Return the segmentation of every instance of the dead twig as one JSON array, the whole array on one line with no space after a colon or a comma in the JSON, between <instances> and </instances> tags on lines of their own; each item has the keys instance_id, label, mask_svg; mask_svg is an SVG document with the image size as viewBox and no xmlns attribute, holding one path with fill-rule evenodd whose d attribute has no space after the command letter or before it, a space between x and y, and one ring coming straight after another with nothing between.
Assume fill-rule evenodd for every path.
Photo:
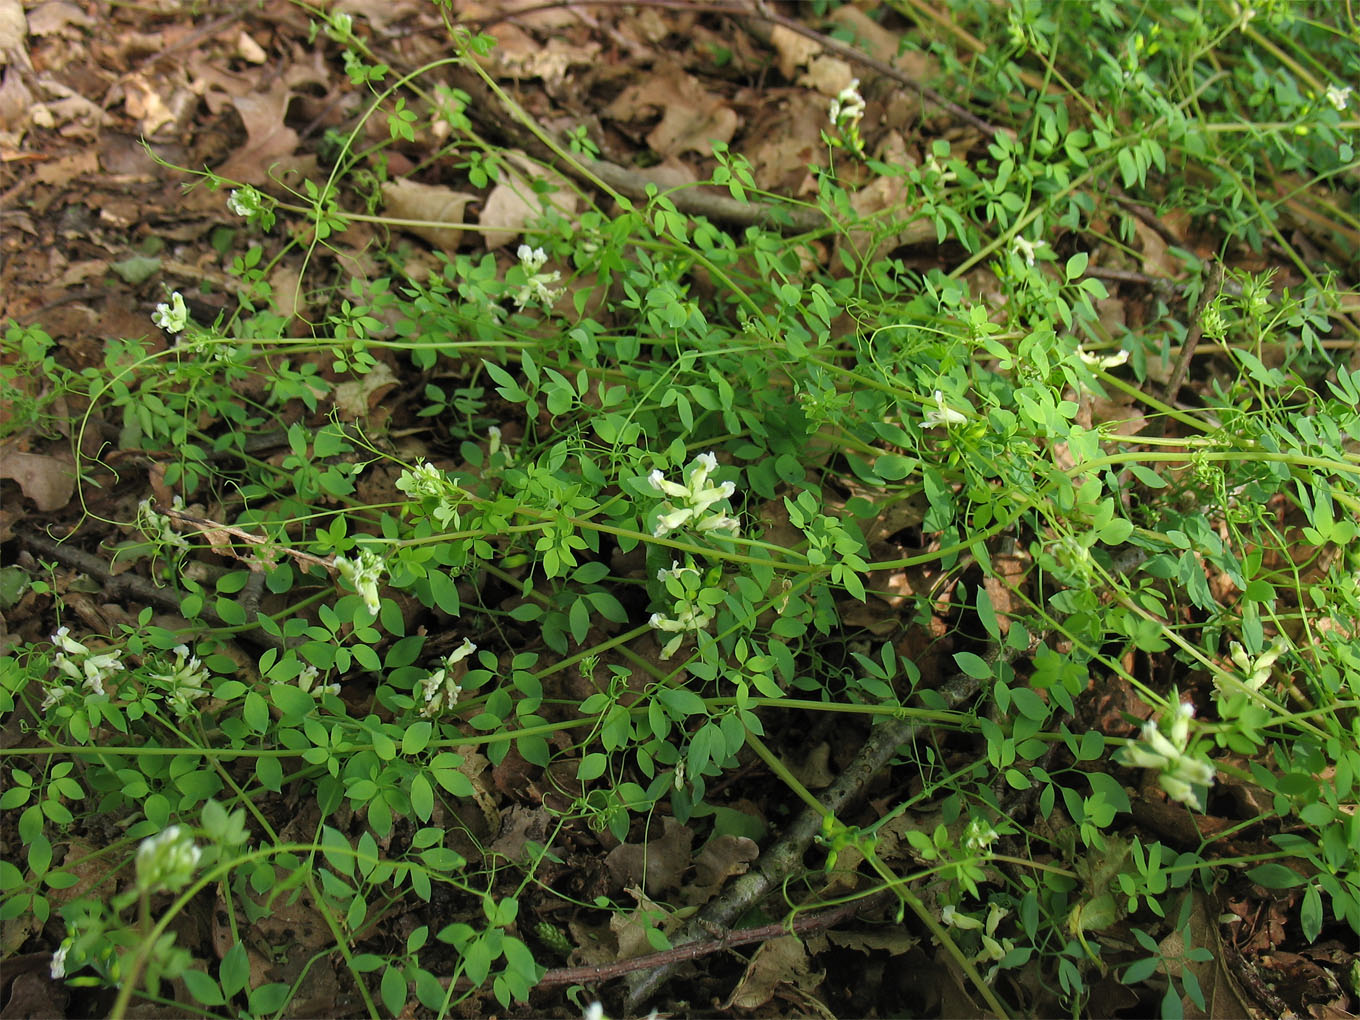
<instances>
[{"instance_id":1,"label":"dead twig","mask_svg":"<svg viewBox=\"0 0 1360 1020\"><path fill-rule=\"evenodd\" d=\"M1205 313L1210 302L1218 295L1223 283L1223 264L1217 260L1210 260L1208 267L1208 276L1192 314L1188 333L1176 363L1163 391L1163 401L1169 404L1173 403L1183 381L1188 367L1203 334Z\"/></svg>"},{"instance_id":2,"label":"dead twig","mask_svg":"<svg viewBox=\"0 0 1360 1020\"><path fill-rule=\"evenodd\" d=\"M731 882L722 894L701 910L678 939L678 948L702 941L711 927L726 928L803 865L803 858L810 844L821 829L826 812L837 814L861 794L872 778L886 766L902 744L911 742L928 726L914 720L889 719L875 727L853 761L819 800L824 810L805 809L781 838L762 853L750 871ZM677 962L669 962L635 977L628 994L627 1007L633 1012L675 973ZM953 709L975 698L980 688L979 680L958 673L934 692L944 709Z\"/></svg>"},{"instance_id":3,"label":"dead twig","mask_svg":"<svg viewBox=\"0 0 1360 1020\"><path fill-rule=\"evenodd\" d=\"M890 894L886 891L820 912L800 914L787 923L779 922L728 932L721 936L698 940L682 946L605 965L567 967L548 970L534 987L541 989L572 984L598 983L640 971L666 966L673 966L733 947L770 940L788 935L801 935L830 928L851 917L883 902ZM451 983L448 978L440 981L446 987Z\"/></svg>"}]
</instances>

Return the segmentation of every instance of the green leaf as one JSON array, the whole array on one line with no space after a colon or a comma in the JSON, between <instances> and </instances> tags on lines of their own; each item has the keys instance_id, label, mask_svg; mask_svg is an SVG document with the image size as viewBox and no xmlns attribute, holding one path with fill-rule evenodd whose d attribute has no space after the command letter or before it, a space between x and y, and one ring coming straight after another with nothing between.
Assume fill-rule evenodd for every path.
<instances>
[{"instance_id":1,"label":"green leaf","mask_svg":"<svg viewBox=\"0 0 1360 1020\"><path fill-rule=\"evenodd\" d=\"M416 774L411 782L410 791L410 798L413 812L423 822L428 821L432 816L434 804L434 797L433 790L426 776L422 774Z\"/></svg>"},{"instance_id":2,"label":"green leaf","mask_svg":"<svg viewBox=\"0 0 1360 1020\"><path fill-rule=\"evenodd\" d=\"M244 942L235 941L223 957L219 969L221 987L227 997L233 996L248 986L250 975L249 962Z\"/></svg>"},{"instance_id":3,"label":"green leaf","mask_svg":"<svg viewBox=\"0 0 1360 1020\"><path fill-rule=\"evenodd\" d=\"M1304 895L1301 907L1301 932L1306 940L1310 943L1315 942L1320 933L1323 922L1323 912L1320 892L1317 884L1310 884Z\"/></svg>"},{"instance_id":4,"label":"green leaf","mask_svg":"<svg viewBox=\"0 0 1360 1020\"><path fill-rule=\"evenodd\" d=\"M990 666L979 656L970 652L959 652L954 655L954 662L964 674L974 679L983 680L990 679L993 674Z\"/></svg>"},{"instance_id":5,"label":"green leaf","mask_svg":"<svg viewBox=\"0 0 1360 1020\"><path fill-rule=\"evenodd\" d=\"M577 779L583 781L590 781L600 777L606 771L608 764L608 757L601 753L595 752L585 756L578 767Z\"/></svg>"},{"instance_id":6,"label":"green leaf","mask_svg":"<svg viewBox=\"0 0 1360 1020\"><path fill-rule=\"evenodd\" d=\"M1293 870L1284 865L1276 863L1264 863L1248 871L1246 876L1254 883L1272 889L1279 889L1290 888L1304 882L1305 878Z\"/></svg>"},{"instance_id":7,"label":"green leaf","mask_svg":"<svg viewBox=\"0 0 1360 1020\"><path fill-rule=\"evenodd\" d=\"M250 728L257 733L264 733L269 726L270 716L268 705L263 697L254 691L250 691L246 696L243 707L243 719Z\"/></svg>"},{"instance_id":8,"label":"green leaf","mask_svg":"<svg viewBox=\"0 0 1360 1020\"><path fill-rule=\"evenodd\" d=\"M1099 538L1104 544L1113 546L1121 544L1129 538L1134 529L1133 523L1125 518L1115 518L1106 524L1101 530Z\"/></svg>"},{"instance_id":9,"label":"green leaf","mask_svg":"<svg viewBox=\"0 0 1360 1020\"><path fill-rule=\"evenodd\" d=\"M427 745L433 730L433 723L429 720L421 720L407 727L403 734L401 744L401 753L405 756L414 755L424 750Z\"/></svg>"},{"instance_id":10,"label":"green leaf","mask_svg":"<svg viewBox=\"0 0 1360 1020\"><path fill-rule=\"evenodd\" d=\"M388 1015L393 1016L399 1016L403 1011L406 1003L407 983L400 970L395 967L389 966L384 972L380 985L380 994Z\"/></svg>"},{"instance_id":11,"label":"green leaf","mask_svg":"<svg viewBox=\"0 0 1360 1020\"><path fill-rule=\"evenodd\" d=\"M1083 275L1089 262L1089 254L1085 252L1078 252L1067 260L1065 268L1065 276L1068 281L1076 280Z\"/></svg>"},{"instance_id":12,"label":"green leaf","mask_svg":"<svg viewBox=\"0 0 1360 1020\"><path fill-rule=\"evenodd\" d=\"M226 1000L221 989L216 981L203 971L189 969L184 971L180 975L191 995L198 1001L207 1006L215 1006L224 1004Z\"/></svg>"}]
</instances>

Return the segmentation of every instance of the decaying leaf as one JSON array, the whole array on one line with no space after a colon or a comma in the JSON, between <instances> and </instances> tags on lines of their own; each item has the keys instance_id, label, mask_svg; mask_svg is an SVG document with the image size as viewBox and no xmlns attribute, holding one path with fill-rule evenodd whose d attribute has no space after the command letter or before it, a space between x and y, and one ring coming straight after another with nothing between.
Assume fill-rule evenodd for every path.
<instances>
[{"instance_id":1,"label":"decaying leaf","mask_svg":"<svg viewBox=\"0 0 1360 1020\"><path fill-rule=\"evenodd\" d=\"M690 852L694 835L691 829L668 817L664 817L662 835L645 844L622 844L610 851L605 860L606 865L615 881L625 887L643 882L649 895L659 895L668 889L679 888L682 878L690 863Z\"/></svg>"},{"instance_id":2,"label":"decaying leaf","mask_svg":"<svg viewBox=\"0 0 1360 1020\"><path fill-rule=\"evenodd\" d=\"M470 193L458 192L442 186L432 186L401 178L383 183L384 213L393 219L411 221L400 225L405 230L425 240L437 249L452 253L457 251L463 242L466 231L443 228L437 224L462 224L465 206L477 197Z\"/></svg>"},{"instance_id":3,"label":"decaying leaf","mask_svg":"<svg viewBox=\"0 0 1360 1020\"><path fill-rule=\"evenodd\" d=\"M721 835L709 841L695 859L695 874L684 890L685 900L693 906L706 902L713 897L728 878L745 873L749 867L749 863L759 856L759 844L745 836Z\"/></svg>"},{"instance_id":4,"label":"decaying leaf","mask_svg":"<svg viewBox=\"0 0 1360 1020\"><path fill-rule=\"evenodd\" d=\"M367 418L371 410L399 381L385 362L378 361L371 370L359 378L339 384L335 389L335 405L337 413L346 420L362 419Z\"/></svg>"},{"instance_id":5,"label":"decaying leaf","mask_svg":"<svg viewBox=\"0 0 1360 1020\"><path fill-rule=\"evenodd\" d=\"M782 25L775 25L771 31L770 41L776 52L780 72L787 81L793 81L798 67L805 65L823 49L819 43Z\"/></svg>"},{"instance_id":6,"label":"decaying leaf","mask_svg":"<svg viewBox=\"0 0 1360 1020\"><path fill-rule=\"evenodd\" d=\"M8 478L18 483L24 495L33 501L41 512L49 512L61 509L69 503L75 491L76 474L70 461L50 456L0 448L0 478Z\"/></svg>"},{"instance_id":7,"label":"decaying leaf","mask_svg":"<svg viewBox=\"0 0 1360 1020\"><path fill-rule=\"evenodd\" d=\"M294 153L299 141L298 133L286 125L285 116L293 94L286 81L276 79L267 91L232 95L230 101L238 112L247 133L247 143L232 155L217 171L222 177L254 184L267 184L276 165Z\"/></svg>"},{"instance_id":8,"label":"decaying leaf","mask_svg":"<svg viewBox=\"0 0 1360 1020\"><path fill-rule=\"evenodd\" d=\"M719 98L704 90L697 80L676 66L668 66L647 78L643 83L629 86L603 111L607 116L622 121L642 120L658 109L663 111L662 121L647 134L647 142L654 152L664 155L676 155L688 151L712 156L712 141L730 142L738 124L738 115Z\"/></svg>"},{"instance_id":9,"label":"decaying leaf","mask_svg":"<svg viewBox=\"0 0 1360 1020\"><path fill-rule=\"evenodd\" d=\"M510 169L502 172L500 180L488 196L479 218L485 247L490 250L509 244L521 236L526 225L542 214L544 201L568 218L574 218L580 207L581 200L560 175L517 153L512 153L507 156ZM534 186L536 182L546 183L551 190L541 199Z\"/></svg>"},{"instance_id":10,"label":"decaying leaf","mask_svg":"<svg viewBox=\"0 0 1360 1020\"><path fill-rule=\"evenodd\" d=\"M807 993L816 988L825 976L825 971L811 971L807 951L802 941L793 936L783 936L762 944L751 959L742 978L723 1009L756 1009L768 1003L779 983L789 982Z\"/></svg>"}]
</instances>

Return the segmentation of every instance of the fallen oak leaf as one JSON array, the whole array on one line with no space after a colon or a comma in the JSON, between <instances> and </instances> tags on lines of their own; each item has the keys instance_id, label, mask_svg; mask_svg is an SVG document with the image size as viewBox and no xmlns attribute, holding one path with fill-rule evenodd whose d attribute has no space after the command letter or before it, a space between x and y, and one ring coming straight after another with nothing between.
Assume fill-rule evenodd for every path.
<instances>
[{"instance_id":1,"label":"fallen oak leaf","mask_svg":"<svg viewBox=\"0 0 1360 1020\"><path fill-rule=\"evenodd\" d=\"M438 250L457 252L468 228L463 227L463 213L466 205L477 197L472 194L400 178L382 183L385 214L396 221L395 225L425 240Z\"/></svg>"},{"instance_id":2,"label":"fallen oak leaf","mask_svg":"<svg viewBox=\"0 0 1360 1020\"><path fill-rule=\"evenodd\" d=\"M0 478L8 478L18 483L24 495L35 503L39 511L51 512L64 508L74 495L76 475L70 462L46 455L5 449L0 451Z\"/></svg>"}]
</instances>

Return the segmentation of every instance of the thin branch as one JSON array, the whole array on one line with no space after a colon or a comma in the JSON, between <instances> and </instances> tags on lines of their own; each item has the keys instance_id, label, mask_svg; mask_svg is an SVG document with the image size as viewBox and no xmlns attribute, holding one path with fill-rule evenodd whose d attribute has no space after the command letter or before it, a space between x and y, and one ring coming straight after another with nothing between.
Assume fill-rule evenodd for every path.
<instances>
[{"instance_id":1,"label":"thin branch","mask_svg":"<svg viewBox=\"0 0 1360 1020\"><path fill-rule=\"evenodd\" d=\"M849 803L860 796L871 780L887 765L902 744L913 741L928 726L912 720L891 718L876 726L849 766L819 799L824 810L805 809L779 840L763 852L750 871L734 880L719 897L709 903L691 922L679 939L681 946L700 941L710 929L727 927L802 866L805 853L822 826L825 812L838 813ZM635 977L626 1002L632 1012L675 973L676 963L668 963ZM934 692L948 710L970 701L980 691L979 681L959 673Z\"/></svg>"}]
</instances>

